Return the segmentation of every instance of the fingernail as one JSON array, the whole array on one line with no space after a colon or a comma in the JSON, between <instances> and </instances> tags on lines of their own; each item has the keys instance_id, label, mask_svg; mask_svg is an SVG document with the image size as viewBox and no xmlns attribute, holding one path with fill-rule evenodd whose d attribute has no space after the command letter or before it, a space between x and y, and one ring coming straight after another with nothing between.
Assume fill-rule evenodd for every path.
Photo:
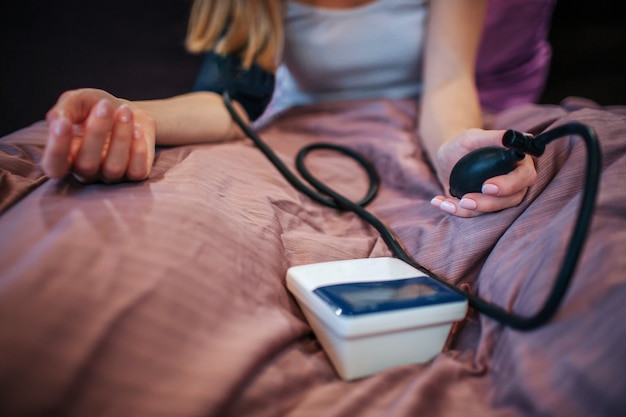
<instances>
[{"instance_id":1,"label":"fingernail","mask_svg":"<svg viewBox=\"0 0 626 417\"><path fill-rule=\"evenodd\" d=\"M138 140L142 137L142 133L141 126L137 124L134 125L133 134L133 138L134 140Z\"/></svg>"},{"instance_id":2,"label":"fingernail","mask_svg":"<svg viewBox=\"0 0 626 417\"><path fill-rule=\"evenodd\" d=\"M103 99L96 105L95 115L99 118L105 118L110 117L110 116L112 112L112 107L108 101L109 100Z\"/></svg>"},{"instance_id":3,"label":"fingernail","mask_svg":"<svg viewBox=\"0 0 626 417\"><path fill-rule=\"evenodd\" d=\"M496 185L492 184L486 184L482 187L481 191L483 194L492 195L497 195L499 191L499 189Z\"/></svg>"},{"instance_id":4,"label":"fingernail","mask_svg":"<svg viewBox=\"0 0 626 417\"><path fill-rule=\"evenodd\" d=\"M122 104L124 105L121 105L118 111L119 113L119 120L123 123L129 123L131 119L131 112L129 106L126 104Z\"/></svg>"},{"instance_id":5,"label":"fingernail","mask_svg":"<svg viewBox=\"0 0 626 417\"><path fill-rule=\"evenodd\" d=\"M56 136L64 136L68 134L70 129L70 124L69 120L65 117L61 117L59 118L53 122L53 134Z\"/></svg>"},{"instance_id":6,"label":"fingernail","mask_svg":"<svg viewBox=\"0 0 626 417\"><path fill-rule=\"evenodd\" d=\"M442 201L443 200L437 197L435 197L430 200L431 205L438 207L441 205Z\"/></svg>"},{"instance_id":7,"label":"fingernail","mask_svg":"<svg viewBox=\"0 0 626 417\"><path fill-rule=\"evenodd\" d=\"M71 173L74 178L79 182L83 184L87 184L88 182L88 180L86 178L75 173Z\"/></svg>"},{"instance_id":8,"label":"fingernail","mask_svg":"<svg viewBox=\"0 0 626 417\"><path fill-rule=\"evenodd\" d=\"M459 203L459 206L465 209L471 210L475 210L477 207L477 205L476 201L473 200L468 198L462 198Z\"/></svg>"},{"instance_id":9,"label":"fingernail","mask_svg":"<svg viewBox=\"0 0 626 417\"><path fill-rule=\"evenodd\" d=\"M456 212L456 208L454 204L447 202L442 202L439 208L444 211L449 213L453 214Z\"/></svg>"}]
</instances>

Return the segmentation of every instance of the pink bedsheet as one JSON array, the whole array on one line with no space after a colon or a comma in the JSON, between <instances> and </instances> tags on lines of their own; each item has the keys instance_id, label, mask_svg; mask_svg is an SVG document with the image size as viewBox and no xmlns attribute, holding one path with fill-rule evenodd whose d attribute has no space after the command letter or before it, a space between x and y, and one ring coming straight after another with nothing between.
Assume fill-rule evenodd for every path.
<instances>
[{"instance_id":1,"label":"pink bedsheet","mask_svg":"<svg viewBox=\"0 0 626 417\"><path fill-rule=\"evenodd\" d=\"M598 202L589 238L564 304L550 324L531 332L514 331L474 313L457 326L444 351L427 364L402 366L355 382L340 381L284 284L288 266L322 261L390 255L377 233L353 215L322 207L293 190L249 141L159 149L150 179L141 183L81 185L71 178L48 181L37 166L47 128L41 122L0 140L0 413L4 416L460 416L618 416L626 410L626 110L572 101L561 106L524 106L497 115L492 125L536 133L571 120L589 124L598 132L604 155ZM385 221L418 261L457 284L470 287L482 296L524 315L537 310L557 274L580 200L585 153L583 143L575 137L550 145L538 164L538 180L521 206L468 220L442 214L428 203L440 189L415 136L416 106L409 102L371 101L327 105L291 110L261 130L262 135L290 166L298 148L319 139L355 147L374 161L383 178L382 191L369 209ZM347 194L359 198L366 184L359 169L338 155L319 152L309 159L320 177Z\"/></svg>"}]
</instances>

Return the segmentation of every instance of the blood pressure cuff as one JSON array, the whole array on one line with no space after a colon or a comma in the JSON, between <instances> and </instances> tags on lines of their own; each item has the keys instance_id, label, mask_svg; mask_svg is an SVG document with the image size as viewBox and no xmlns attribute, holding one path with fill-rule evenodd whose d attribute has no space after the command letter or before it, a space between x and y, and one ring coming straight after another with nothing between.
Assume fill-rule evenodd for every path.
<instances>
[{"instance_id":1,"label":"blood pressure cuff","mask_svg":"<svg viewBox=\"0 0 626 417\"><path fill-rule=\"evenodd\" d=\"M251 120L256 120L264 111L271 100L275 84L275 75L266 71L256 64L247 69L242 68L241 58L233 54L221 55L211 51L206 53L192 91L209 91L221 94L225 91L229 93L230 97L242 105Z\"/></svg>"}]
</instances>

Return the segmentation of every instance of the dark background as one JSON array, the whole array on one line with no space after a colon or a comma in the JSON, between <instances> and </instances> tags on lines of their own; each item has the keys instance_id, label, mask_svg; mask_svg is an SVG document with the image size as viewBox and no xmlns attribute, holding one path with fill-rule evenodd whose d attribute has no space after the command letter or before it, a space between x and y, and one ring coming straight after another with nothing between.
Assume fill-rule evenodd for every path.
<instances>
[{"instance_id":1,"label":"dark background","mask_svg":"<svg viewBox=\"0 0 626 417\"><path fill-rule=\"evenodd\" d=\"M553 58L549 78L541 102L555 104L567 96L577 96L589 98L603 105L626 105L626 16L621 10L620 2L611 0L584 1L580 0L559 0L556 5L550 35L553 51Z\"/></svg>"},{"instance_id":2,"label":"dark background","mask_svg":"<svg viewBox=\"0 0 626 417\"><path fill-rule=\"evenodd\" d=\"M184 41L191 0L114 0L98 1L72 0L20 0L2 3L0 13L0 39L3 57L0 72L0 136L44 118L47 111L64 90L83 87L103 88L115 95L130 99L162 98L190 91L199 63L199 57L185 52Z\"/></svg>"},{"instance_id":3,"label":"dark background","mask_svg":"<svg viewBox=\"0 0 626 417\"><path fill-rule=\"evenodd\" d=\"M20 0L11 2L3 2L0 11L0 42L2 53L0 69L0 137L41 119L64 90L82 87L97 87L129 99L161 98L190 91L200 58L187 53L184 48L184 39L191 0L109 0L105 2L88 2L84 0ZM617 1L602 0L592 2L577 0L560 0L555 9L550 37L553 45L553 60L546 90L540 102L556 104L569 95L585 97L604 105L626 104L626 26L623 15L615 9Z\"/></svg>"}]
</instances>

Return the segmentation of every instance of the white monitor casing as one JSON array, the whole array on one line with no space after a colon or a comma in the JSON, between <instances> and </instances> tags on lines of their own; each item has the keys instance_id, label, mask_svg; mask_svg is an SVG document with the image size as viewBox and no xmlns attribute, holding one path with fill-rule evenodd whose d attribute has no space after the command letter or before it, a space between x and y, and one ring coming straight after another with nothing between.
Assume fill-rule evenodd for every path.
<instances>
[{"instance_id":1,"label":"white monitor casing","mask_svg":"<svg viewBox=\"0 0 626 417\"><path fill-rule=\"evenodd\" d=\"M340 376L347 381L367 376L395 366L427 362L441 351L454 321L463 319L467 311L467 299L435 304L348 316L341 314L341 310L334 307L314 292L318 288L340 284L391 281L416 277L426 277L421 272L399 259L385 257L326 262L292 267L287 271L287 286L296 299L310 325Z\"/></svg>"}]
</instances>

